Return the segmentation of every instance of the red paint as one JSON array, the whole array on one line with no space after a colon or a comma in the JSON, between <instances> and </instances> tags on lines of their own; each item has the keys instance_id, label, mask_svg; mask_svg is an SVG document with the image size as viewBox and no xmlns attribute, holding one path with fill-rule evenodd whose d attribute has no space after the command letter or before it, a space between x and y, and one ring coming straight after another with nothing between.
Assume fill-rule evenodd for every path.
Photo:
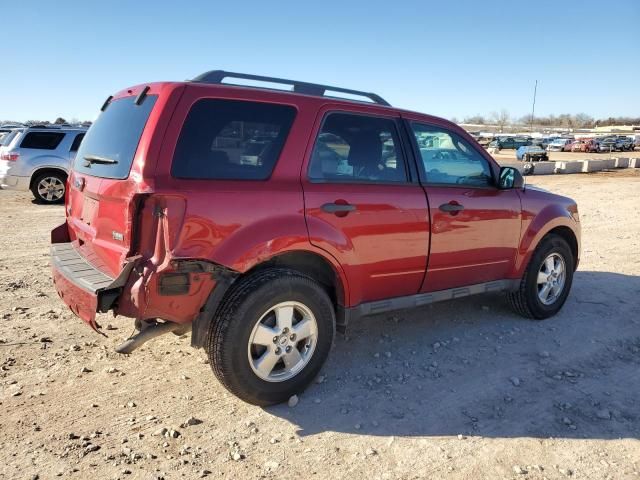
<instances>
[{"instance_id":1,"label":"red paint","mask_svg":"<svg viewBox=\"0 0 640 480\"><path fill-rule=\"evenodd\" d=\"M550 229L561 226L569 227L579 240L579 226L571 215L576 206L571 200L530 189L524 191L422 186L417 180L407 185L382 185L311 183L307 178L307 165L324 113L336 110L414 120L450 129L474 143L464 130L446 120L382 106L248 88L186 83L154 83L147 94L159 96L140 140L129 177L125 180L112 180L70 173L66 224L55 231L53 242L70 241L94 264L111 277L116 277L129 257L141 256L118 301L117 313L134 318L161 318L183 324L193 321L216 283L208 273L190 274L191 286L187 296L159 296L157 285L159 273L175 271L173 260L192 259L212 262L242 274L277 255L294 251L310 252L325 259L339 278L344 306L354 306L362 302L443 289L504 278L519 278L536 244ZM171 162L181 127L193 103L203 98L225 98L286 104L297 108L297 116L271 178L266 181L181 180L170 177ZM54 271L54 283L66 304L83 319L93 325L97 299ZM324 203L348 203L357 206L357 211L335 214L319 209ZM465 210L452 214L438 210L443 202L463 205ZM145 84L116 93L115 98L138 95ZM500 167L481 149L496 176ZM82 191L73 186L83 184Z\"/></svg>"}]
</instances>

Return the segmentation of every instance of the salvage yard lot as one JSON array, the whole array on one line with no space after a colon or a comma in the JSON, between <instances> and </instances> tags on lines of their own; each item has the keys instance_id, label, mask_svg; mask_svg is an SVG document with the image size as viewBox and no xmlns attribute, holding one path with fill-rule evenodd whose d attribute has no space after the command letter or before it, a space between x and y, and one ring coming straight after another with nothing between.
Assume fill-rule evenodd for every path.
<instances>
[{"instance_id":1,"label":"salvage yard lot","mask_svg":"<svg viewBox=\"0 0 640 480\"><path fill-rule=\"evenodd\" d=\"M625 157L629 158L640 157L640 152L636 151L624 152L618 152L602 153L594 152L590 153L580 152L557 152L548 152L549 160L553 162L558 161L578 161L590 159L607 159L619 157ZM512 165L517 164L522 165L522 162L517 160L515 150L505 149L491 155L502 165Z\"/></svg>"},{"instance_id":2,"label":"salvage yard lot","mask_svg":"<svg viewBox=\"0 0 640 480\"><path fill-rule=\"evenodd\" d=\"M477 297L438 304L416 311L365 319L350 325L347 336L339 335L320 379L305 392L294 409L284 405L263 409L243 403L221 387L212 375L204 353L190 349L188 337L165 336L151 342L129 357L114 354L114 347L134 330L130 320L100 316L107 338L95 334L64 307L52 287L49 274L48 246L49 230L63 220L63 207L33 205L29 194L0 191L0 455L0 478L109 478L300 478L442 478L470 479L489 478L640 478L640 214L640 171L528 178L528 182L574 198L580 207L583 234L582 257L567 304L558 316L542 322L527 321L512 313L501 296ZM177 438L159 435L163 428L176 431Z\"/></svg>"}]
</instances>

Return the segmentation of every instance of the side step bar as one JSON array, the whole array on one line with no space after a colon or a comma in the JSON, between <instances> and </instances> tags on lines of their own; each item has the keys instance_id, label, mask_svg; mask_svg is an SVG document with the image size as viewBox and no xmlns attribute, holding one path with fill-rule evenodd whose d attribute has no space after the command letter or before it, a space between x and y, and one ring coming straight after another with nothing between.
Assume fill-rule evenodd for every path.
<instances>
[{"instance_id":1,"label":"side step bar","mask_svg":"<svg viewBox=\"0 0 640 480\"><path fill-rule=\"evenodd\" d=\"M351 320L366 316L406 309L410 309L442 301L456 299L478 294L506 291L514 291L519 287L520 279L505 279L495 281L432 292L375 301L363 303L355 307L344 309L345 321L345 325Z\"/></svg>"}]
</instances>

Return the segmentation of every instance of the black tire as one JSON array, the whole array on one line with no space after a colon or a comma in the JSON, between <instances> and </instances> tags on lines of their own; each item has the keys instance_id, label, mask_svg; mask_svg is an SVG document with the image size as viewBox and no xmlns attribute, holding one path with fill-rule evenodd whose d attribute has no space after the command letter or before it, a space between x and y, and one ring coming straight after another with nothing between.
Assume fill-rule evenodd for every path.
<instances>
[{"instance_id":1,"label":"black tire","mask_svg":"<svg viewBox=\"0 0 640 480\"><path fill-rule=\"evenodd\" d=\"M530 156L529 154L525 154L523 157L523 161L526 163L530 162Z\"/></svg>"},{"instance_id":2,"label":"black tire","mask_svg":"<svg viewBox=\"0 0 640 480\"><path fill-rule=\"evenodd\" d=\"M542 161L549 161L549 157L547 155L543 155L541 158Z\"/></svg>"},{"instance_id":3,"label":"black tire","mask_svg":"<svg viewBox=\"0 0 640 480\"><path fill-rule=\"evenodd\" d=\"M275 268L261 271L237 282L222 302L208 332L207 349L211 367L218 380L232 393L241 399L252 404L263 406L280 403L303 391L316 376L327 358L332 345L335 332L335 314L333 304L326 291L315 280L295 271ZM305 366L293 377L283 381L275 382L264 380L255 373L249 361L248 350L252 331L263 314L272 307L283 302L301 302L314 314L317 325L317 337L314 351Z\"/></svg>"},{"instance_id":4,"label":"black tire","mask_svg":"<svg viewBox=\"0 0 640 480\"><path fill-rule=\"evenodd\" d=\"M61 172L46 172L37 175L34 179L31 185L31 191L37 203L44 204L53 204L62 203L65 197L67 176ZM61 190L57 188L53 191L44 193L40 187L42 183L48 180L52 185L61 186Z\"/></svg>"},{"instance_id":5,"label":"black tire","mask_svg":"<svg viewBox=\"0 0 640 480\"><path fill-rule=\"evenodd\" d=\"M534 253L520 282L518 290L506 294L511 306L515 312L525 317L540 320L548 318L556 314L563 306L570 291L575 267L574 258L570 247L564 238L554 234L550 234L543 238ZM546 305L539 299L537 277L544 260L551 254L560 255L564 261L566 275L563 289L558 297L553 303Z\"/></svg>"}]
</instances>

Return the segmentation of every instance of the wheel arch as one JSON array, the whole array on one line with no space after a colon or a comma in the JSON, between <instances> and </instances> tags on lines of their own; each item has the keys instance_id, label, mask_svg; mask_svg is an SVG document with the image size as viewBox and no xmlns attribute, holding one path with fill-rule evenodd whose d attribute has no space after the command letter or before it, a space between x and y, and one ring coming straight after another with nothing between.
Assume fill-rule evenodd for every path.
<instances>
[{"instance_id":1,"label":"wheel arch","mask_svg":"<svg viewBox=\"0 0 640 480\"><path fill-rule=\"evenodd\" d=\"M32 172L30 179L29 186L30 189L33 189L35 181L40 175L48 173L55 173L62 174L65 178L65 182L68 177L68 172L62 168L53 166L43 166L38 168Z\"/></svg>"},{"instance_id":2,"label":"wheel arch","mask_svg":"<svg viewBox=\"0 0 640 480\"><path fill-rule=\"evenodd\" d=\"M326 290L337 309L345 305L348 298L348 291L346 285L346 280L340 268L335 265L331 261L321 254L307 250L292 250L277 254L270 258L254 266L243 275L250 275L258 271L268 268L283 268L293 270L309 276L320 283Z\"/></svg>"},{"instance_id":3,"label":"wheel arch","mask_svg":"<svg viewBox=\"0 0 640 480\"><path fill-rule=\"evenodd\" d=\"M572 229L565 225L561 225L553 228L546 233L542 238L547 236L553 234L557 235L564 239L569 245L573 256L574 264L574 269L577 269L578 264L579 260L579 246L577 237L575 233Z\"/></svg>"},{"instance_id":4,"label":"wheel arch","mask_svg":"<svg viewBox=\"0 0 640 480\"><path fill-rule=\"evenodd\" d=\"M572 251L574 262L574 269L577 268L579 262L580 246L579 225L566 212L566 215L561 215L553 216L545 222L543 216L539 216L529 227L522 238L514 270L514 278L518 278L522 276L534 252L542 240L547 236L551 234L555 234L566 240Z\"/></svg>"},{"instance_id":5,"label":"wheel arch","mask_svg":"<svg viewBox=\"0 0 640 480\"><path fill-rule=\"evenodd\" d=\"M334 306L337 329L342 331L346 328L347 318L345 305L349 297L349 291L346 277L340 265L320 253L307 250L291 250L276 254L252 266L244 272L226 269L224 274L220 276L207 301L193 323L191 345L195 347L204 347L206 332L216 313L240 281L267 269L271 268L290 269L313 278L325 288Z\"/></svg>"}]
</instances>

